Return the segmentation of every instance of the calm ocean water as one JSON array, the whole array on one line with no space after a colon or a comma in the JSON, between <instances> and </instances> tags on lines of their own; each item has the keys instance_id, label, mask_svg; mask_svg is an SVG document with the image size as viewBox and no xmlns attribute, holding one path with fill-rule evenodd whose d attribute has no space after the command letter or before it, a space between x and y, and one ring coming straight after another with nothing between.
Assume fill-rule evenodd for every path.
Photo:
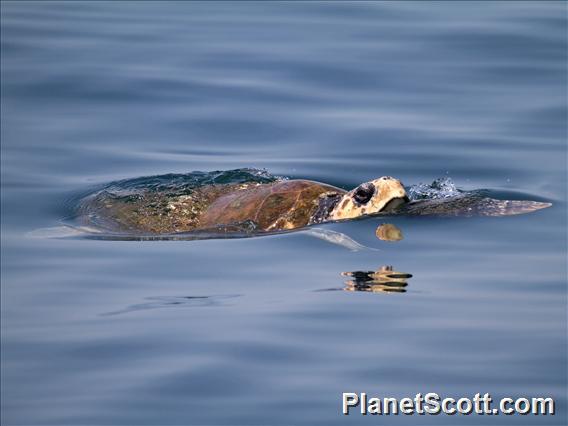
<instances>
[{"instance_id":1,"label":"calm ocean water","mask_svg":"<svg viewBox=\"0 0 568 426\"><path fill-rule=\"evenodd\" d=\"M567 420L566 174L567 8L564 2L317 3L1 2L1 183L2 195L1 380L1 424L365 424L565 424ZM399 243L380 242L375 236L378 218L326 226L377 250L355 252L300 234L233 240L138 242L28 237L30 231L59 225L76 195L112 180L157 174L231 169L243 167L265 168L274 174L313 179L348 188L381 175L392 175L409 185L448 176L464 189L486 188L511 197L550 201L554 207L530 215L499 218L391 218L405 236ZM431 392L454 398L488 392L494 397L550 396L556 399L556 416L403 416L384 418L339 414L342 391L399 397ZM406 293L346 292L341 272L376 269L384 264L411 274Z\"/></svg>"}]
</instances>

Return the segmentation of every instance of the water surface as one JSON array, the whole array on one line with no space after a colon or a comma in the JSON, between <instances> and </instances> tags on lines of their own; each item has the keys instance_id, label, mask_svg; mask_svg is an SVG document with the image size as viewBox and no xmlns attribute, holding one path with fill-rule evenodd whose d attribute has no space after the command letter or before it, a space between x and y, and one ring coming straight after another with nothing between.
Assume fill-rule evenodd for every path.
<instances>
[{"instance_id":1,"label":"water surface","mask_svg":"<svg viewBox=\"0 0 568 426\"><path fill-rule=\"evenodd\" d=\"M304 424L308 423L565 424L567 403L566 236L566 5L560 2L448 3L321 3L1 2L2 176L2 424ZM28 238L28 232L58 225L77 195L114 180L161 174L233 169L244 167L267 168L272 174L319 180L348 189L381 175L393 175L409 185L449 176L464 190L484 188L505 195L552 202L554 207L528 215L502 218L389 218L405 235L397 244L375 238L379 218L325 226L376 250L353 252L300 233L235 240L180 241L102 241L78 239ZM399 397L431 392L457 397L489 392L493 397L552 396L557 400L555 417L505 416L368 417L340 415L341 392L356 392ZM374 270L383 264L413 275L403 293L347 292L341 271Z\"/></svg>"}]
</instances>

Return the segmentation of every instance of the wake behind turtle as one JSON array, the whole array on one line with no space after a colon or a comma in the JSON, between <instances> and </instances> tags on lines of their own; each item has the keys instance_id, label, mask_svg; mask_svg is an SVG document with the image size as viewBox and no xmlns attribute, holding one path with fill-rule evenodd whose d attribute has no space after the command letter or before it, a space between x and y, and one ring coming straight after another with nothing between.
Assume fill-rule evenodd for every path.
<instances>
[{"instance_id":1,"label":"wake behind turtle","mask_svg":"<svg viewBox=\"0 0 568 426\"><path fill-rule=\"evenodd\" d=\"M364 183L349 191L329 184L301 179L288 180L270 175L262 171L247 168L220 172L165 175L114 182L80 200L76 209L76 217L80 223L103 232L122 235L165 235L193 233L216 237L265 234L296 230L321 223L349 220L374 215L503 216L530 212L550 206L551 204L533 201L513 201L492 199L477 192L457 192L442 198L423 193L417 194L416 187L411 187L408 192L399 180L386 176Z\"/></svg>"}]
</instances>

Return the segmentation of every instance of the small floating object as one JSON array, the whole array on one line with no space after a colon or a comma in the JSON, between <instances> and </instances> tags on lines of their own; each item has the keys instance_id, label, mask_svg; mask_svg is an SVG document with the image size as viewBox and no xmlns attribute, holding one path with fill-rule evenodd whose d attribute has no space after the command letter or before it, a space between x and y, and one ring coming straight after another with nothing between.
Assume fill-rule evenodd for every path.
<instances>
[{"instance_id":1,"label":"small floating object","mask_svg":"<svg viewBox=\"0 0 568 426\"><path fill-rule=\"evenodd\" d=\"M389 241L393 242L400 241L404 238L401 230L393 224L384 223L378 226L376 230L376 234L377 238L383 241Z\"/></svg>"},{"instance_id":2,"label":"small floating object","mask_svg":"<svg viewBox=\"0 0 568 426\"><path fill-rule=\"evenodd\" d=\"M353 278L353 280L346 281L344 291L363 291L376 293L381 292L391 292L402 293L406 292L407 280L412 277L412 274L402 272L394 271L392 266L382 266L376 271L364 271L344 272L340 275Z\"/></svg>"}]
</instances>

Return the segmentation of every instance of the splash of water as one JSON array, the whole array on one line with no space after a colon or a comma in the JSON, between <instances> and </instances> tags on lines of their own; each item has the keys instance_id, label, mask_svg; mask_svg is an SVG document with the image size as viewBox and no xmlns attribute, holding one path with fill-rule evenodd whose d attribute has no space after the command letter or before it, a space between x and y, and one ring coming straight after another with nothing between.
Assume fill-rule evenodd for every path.
<instances>
[{"instance_id":1,"label":"splash of water","mask_svg":"<svg viewBox=\"0 0 568 426\"><path fill-rule=\"evenodd\" d=\"M451 178L447 177L443 177L435 180L430 184L426 184L422 183L413 185L408 189L407 194L412 201L419 200L430 199L428 200L450 198L463 194L463 191L457 188Z\"/></svg>"}]
</instances>

